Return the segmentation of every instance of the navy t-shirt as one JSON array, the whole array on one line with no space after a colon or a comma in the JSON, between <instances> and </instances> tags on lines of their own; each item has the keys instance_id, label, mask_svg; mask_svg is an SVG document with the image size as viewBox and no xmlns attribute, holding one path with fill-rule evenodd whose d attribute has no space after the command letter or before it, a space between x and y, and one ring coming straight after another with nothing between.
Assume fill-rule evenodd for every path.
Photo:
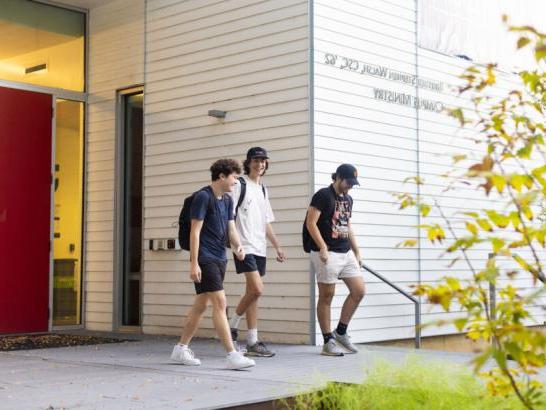
<instances>
[{"instance_id":1,"label":"navy t-shirt","mask_svg":"<svg viewBox=\"0 0 546 410\"><path fill-rule=\"evenodd\" d=\"M322 237L327 246L329 251L340 253L345 253L350 250L349 233L349 222L352 211L352 198L348 195L337 195L332 185L318 190L313 196L310 205L321 212L317 224ZM314 251L320 251L313 240L311 248Z\"/></svg>"},{"instance_id":2,"label":"navy t-shirt","mask_svg":"<svg viewBox=\"0 0 546 410\"><path fill-rule=\"evenodd\" d=\"M228 228L228 221L233 219L233 203L231 199L228 195L224 195L221 199L213 198L214 212L209 212L209 205L212 193L208 190L202 190L196 193L191 205L190 214L191 219L203 220L203 225L200 234L199 258L211 258L224 261L227 260L225 248L225 240Z\"/></svg>"}]
</instances>

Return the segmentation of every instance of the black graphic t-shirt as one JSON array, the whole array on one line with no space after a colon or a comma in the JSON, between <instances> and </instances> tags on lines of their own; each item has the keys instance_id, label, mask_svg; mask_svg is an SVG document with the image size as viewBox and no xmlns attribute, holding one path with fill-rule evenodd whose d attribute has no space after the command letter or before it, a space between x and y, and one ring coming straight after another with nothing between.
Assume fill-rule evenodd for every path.
<instances>
[{"instance_id":1,"label":"black graphic t-shirt","mask_svg":"<svg viewBox=\"0 0 546 410\"><path fill-rule=\"evenodd\" d=\"M349 233L349 222L352 210L352 198L348 195L337 195L332 185L328 187L323 188L316 192L312 198L310 205L311 206L321 211L317 224L322 237L328 247L329 251L340 253L345 253L350 250ZM319 251L318 247L313 243L311 247L312 251Z\"/></svg>"}]
</instances>

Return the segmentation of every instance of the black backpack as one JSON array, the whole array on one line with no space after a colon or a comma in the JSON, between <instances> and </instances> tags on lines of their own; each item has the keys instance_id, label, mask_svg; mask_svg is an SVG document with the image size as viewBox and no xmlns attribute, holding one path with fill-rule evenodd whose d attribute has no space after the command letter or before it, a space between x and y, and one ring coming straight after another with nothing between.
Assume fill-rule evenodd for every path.
<instances>
[{"instance_id":1,"label":"black backpack","mask_svg":"<svg viewBox=\"0 0 546 410\"><path fill-rule=\"evenodd\" d=\"M238 210L244 199L246 192L246 181L243 177L239 177L238 179L240 183L241 187L240 195L238 201L236 205L234 214L236 219L236 217L238 212ZM265 185L262 184L262 190L264 197L265 199L266 197L266 190Z\"/></svg>"},{"instance_id":2,"label":"black backpack","mask_svg":"<svg viewBox=\"0 0 546 410\"><path fill-rule=\"evenodd\" d=\"M310 253L314 244L316 248L316 245L309 232L306 225L306 221L308 213L307 211L303 224L302 229L302 240L303 248L305 253ZM329 218L330 220L335 210L335 194L330 187L329 192L333 194L330 197L331 200L328 212ZM349 201L352 210L353 200L349 195Z\"/></svg>"},{"instance_id":3,"label":"black backpack","mask_svg":"<svg viewBox=\"0 0 546 410\"><path fill-rule=\"evenodd\" d=\"M196 194L199 192L204 190L208 192L210 197L209 202L208 212L214 213L214 196L212 190L210 186L206 186L197 191L193 193L184 200L183 206L179 216L178 227L178 240L181 248L185 250L190 250L190 238L191 222L190 213L191 205Z\"/></svg>"}]
</instances>

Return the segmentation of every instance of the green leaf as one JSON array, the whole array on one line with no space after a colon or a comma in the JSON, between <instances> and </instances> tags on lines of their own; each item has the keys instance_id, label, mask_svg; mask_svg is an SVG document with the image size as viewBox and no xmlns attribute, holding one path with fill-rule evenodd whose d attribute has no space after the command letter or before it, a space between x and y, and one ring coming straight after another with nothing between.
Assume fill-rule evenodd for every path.
<instances>
[{"instance_id":1,"label":"green leaf","mask_svg":"<svg viewBox=\"0 0 546 410\"><path fill-rule=\"evenodd\" d=\"M429 215L431 208L429 205L425 204L421 204L419 207L419 209L423 217L425 217Z\"/></svg>"},{"instance_id":2,"label":"green leaf","mask_svg":"<svg viewBox=\"0 0 546 410\"><path fill-rule=\"evenodd\" d=\"M485 219L479 218L481 219L477 219L476 221L478 224L484 231L491 232L493 231L493 228L489 222Z\"/></svg>"},{"instance_id":3,"label":"green leaf","mask_svg":"<svg viewBox=\"0 0 546 410\"><path fill-rule=\"evenodd\" d=\"M478 230L477 226L469 222L466 222L465 225L466 225L466 229L470 232L475 236L479 235L478 234Z\"/></svg>"},{"instance_id":4,"label":"green leaf","mask_svg":"<svg viewBox=\"0 0 546 410\"><path fill-rule=\"evenodd\" d=\"M493 210L486 210L486 213L491 221L497 226L500 228L505 228L509 225L510 221L510 218Z\"/></svg>"},{"instance_id":5,"label":"green leaf","mask_svg":"<svg viewBox=\"0 0 546 410\"><path fill-rule=\"evenodd\" d=\"M504 246L505 245L505 241L504 240L500 238L495 237L490 239L493 247L493 252L496 253L500 251Z\"/></svg>"},{"instance_id":6,"label":"green leaf","mask_svg":"<svg viewBox=\"0 0 546 410\"><path fill-rule=\"evenodd\" d=\"M546 58L546 44L542 43L539 43L535 48L535 58L537 62L538 62L543 59Z\"/></svg>"},{"instance_id":7,"label":"green leaf","mask_svg":"<svg viewBox=\"0 0 546 410\"><path fill-rule=\"evenodd\" d=\"M417 240L415 239L408 239L396 245L396 247L411 247L416 246L417 242Z\"/></svg>"},{"instance_id":8,"label":"green leaf","mask_svg":"<svg viewBox=\"0 0 546 410\"><path fill-rule=\"evenodd\" d=\"M529 38L525 37L520 37L518 40L517 44L517 48L520 49L524 47L532 41Z\"/></svg>"},{"instance_id":9,"label":"green leaf","mask_svg":"<svg viewBox=\"0 0 546 410\"><path fill-rule=\"evenodd\" d=\"M491 178L492 183L499 193L502 193L506 185L506 180L504 176L500 175L492 175Z\"/></svg>"},{"instance_id":10,"label":"green leaf","mask_svg":"<svg viewBox=\"0 0 546 410\"><path fill-rule=\"evenodd\" d=\"M455 326L459 332L462 332L467 322L467 319L465 318L458 318L453 321Z\"/></svg>"},{"instance_id":11,"label":"green leaf","mask_svg":"<svg viewBox=\"0 0 546 410\"><path fill-rule=\"evenodd\" d=\"M463 112L461 108L455 108L457 109L452 109L448 111L448 115L458 120L461 127L464 126L466 121L465 120Z\"/></svg>"},{"instance_id":12,"label":"green leaf","mask_svg":"<svg viewBox=\"0 0 546 410\"><path fill-rule=\"evenodd\" d=\"M457 154L452 156L454 164L466 159L467 157L467 155L461 154Z\"/></svg>"}]
</instances>

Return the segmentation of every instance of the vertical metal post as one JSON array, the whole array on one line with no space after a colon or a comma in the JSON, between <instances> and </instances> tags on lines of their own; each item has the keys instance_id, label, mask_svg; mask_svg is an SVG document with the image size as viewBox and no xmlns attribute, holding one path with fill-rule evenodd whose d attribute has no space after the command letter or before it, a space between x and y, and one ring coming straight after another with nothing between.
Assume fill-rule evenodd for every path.
<instances>
[{"instance_id":1,"label":"vertical metal post","mask_svg":"<svg viewBox=\"0 0 546 410\"><path fill-rule=\"evenodd\" d=\"M496 288L495 284L490 282L489 285L489 300L490 316L492 320L496 319Z\"/></svg>"},{"instance_id":2,"label":"vertical metal post","mask_svg":"<svg viewBox=\"0 0 546 410\"><path fill-rule=\"evenodd\" d=\"M495 283L489 282L489 304L490 316L492 320L496 319L496 288ZM494 258L494 254L489 252L488 259L491 260Z\"/></svg>"},{"instance_id":3,"label":"vertical metal post","mask_svg":"<svg viewBox=\"0 0 546 410\"><path fill-rule=\"evenodd\" d=\"M415 303L415 348L420 350L421 346L421 320L420 303Z\"/></svg>"}]
</instances>

